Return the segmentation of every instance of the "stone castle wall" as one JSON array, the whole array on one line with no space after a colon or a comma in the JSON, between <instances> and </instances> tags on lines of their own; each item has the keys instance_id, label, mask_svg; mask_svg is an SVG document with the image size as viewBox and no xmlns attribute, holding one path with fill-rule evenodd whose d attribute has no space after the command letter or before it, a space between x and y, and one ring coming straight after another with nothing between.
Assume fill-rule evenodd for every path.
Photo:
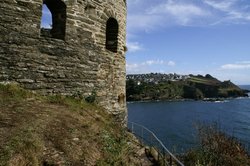
<instances>
[{"instance_id":1,"label":"stone castle wall","mask_svg":"<svg viewBox=\"0 0 250 166\"><path fill-rule=\"evenodd\" d=\"M1 0L0 7L0 82L16 82L20 84L25 88L40 92L44 94L60 94L86 97L91 96L95 91L96 95L96 102L108 111L122 119L126 119L125 86L125 60L126 14L126 0ZM52 13L53 23L53 27L46 36L46 30L41 30L40 26L41 22L43 4L46 4Z\"/></svg>"}]
</instances>

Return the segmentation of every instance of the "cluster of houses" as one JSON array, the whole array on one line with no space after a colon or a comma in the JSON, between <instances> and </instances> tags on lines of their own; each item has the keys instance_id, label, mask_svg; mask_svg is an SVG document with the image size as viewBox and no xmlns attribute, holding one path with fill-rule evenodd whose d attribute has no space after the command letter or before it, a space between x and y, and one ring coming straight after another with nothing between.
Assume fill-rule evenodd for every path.
<instances>
[{"instance_id":1,"label":"cluster of houses","mask_svg":"<svg viewBox=\"0 0 250 166\"><path fill-rule=\"evenodd\" d=\"M158 84L159 82L174 81L186 80L187 79L191 76L187 75L181 75L174 73L175 74L169 73L171 74L154 73L150 73L148 74L130 74L126 76L126 79L129 80L134 80L139 85L142 83L140 82L151 83Z\"/></svg>"}]
</instances>

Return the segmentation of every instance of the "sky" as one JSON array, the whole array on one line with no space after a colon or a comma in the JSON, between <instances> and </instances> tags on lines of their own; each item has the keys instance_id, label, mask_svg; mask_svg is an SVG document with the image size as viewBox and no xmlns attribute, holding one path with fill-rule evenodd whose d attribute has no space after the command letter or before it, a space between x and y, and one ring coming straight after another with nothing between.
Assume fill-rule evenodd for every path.
<instances>
[{"instance_id":1,"label":"sky","mask_svg":"<svg viewBox=\"0 0 250 166\"><path fill-rule=\"evenodd\" d=\"M46 28L51 28L52 24L52 17L51 13L45 4L44 6L43 4L42 9L42 14L41 23L41 27Z\"/></svg>"},{"instance_id":2,"label":"sky","mask_svg":"<svg viewBox=\"0 0 250 166\"><path fill-rule=\"evenodd\" d=\"M250 0L127 0L127 6L128 10L127 17L127 43L128 51L126 54L126 66L127 74L158 73L197 74L205 75L210 74L221 80L230 80L239 85L250 84ZM50 12L44 7L43 12L42 27L48 27L50 23Z\"/></svg>"}]
</instances>

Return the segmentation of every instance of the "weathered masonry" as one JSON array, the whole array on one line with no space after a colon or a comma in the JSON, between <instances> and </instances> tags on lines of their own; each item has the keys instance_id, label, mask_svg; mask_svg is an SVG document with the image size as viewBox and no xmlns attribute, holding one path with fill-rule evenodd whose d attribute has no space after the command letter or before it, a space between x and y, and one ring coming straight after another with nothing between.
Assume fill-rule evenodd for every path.
<instances>
[{"instance_id":1,"label":"weathered masonry","mask_svg":"<svg viewBox=\"0 0 250 166\"><path fill-rule=\"evenodd\" d=\"M0 7L0 82L16 82L28 89L40 92L44 94L59 94L86 97L96 94L96 102L112 114L116 115L119 120L126 120L125 85L125 54L126 48L125 44L126 30L126 0L1 0ZM52 19L52 24L51 29L41 28L42 7L45 4L51 13Z\"/></svg>"}]
</instances>

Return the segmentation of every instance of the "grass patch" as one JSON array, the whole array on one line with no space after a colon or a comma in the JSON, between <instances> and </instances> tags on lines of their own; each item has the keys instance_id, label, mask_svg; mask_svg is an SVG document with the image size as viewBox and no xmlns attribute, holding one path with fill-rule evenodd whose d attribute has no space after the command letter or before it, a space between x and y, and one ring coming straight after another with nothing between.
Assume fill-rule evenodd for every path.
<instances>
[{"instance_id":1,"label":"grass patch","mask_svg":"<svg viewBox=\"0 0 250 166\"><path fill-rule=\"evenodd\" d=\"M114 117L93 103L88 103L83 100L65 96L58 95L50 96L43 96L38 94L34 94L19 87L13 84L5 85L0 85L0 166L8 165L13 166L25 166L30 165L34 166L47 165L121 165L139 165L135 153L136 149L129 144L131 141L126 132L120 125L116 123Z\"/></svg>"},{"instance_id":2,"label":"grass patch","mask_svg":"<svg viewBox=\"0 0 250 166\"><path fill-rule=\"evenodd\" d=\"M188 80L192 82L199 83L207 85L216 85L220 82L219 81L212 79L206 78L194 77L190 77Z\"/></svg>"},{"instance_id":3,"label":"grass patch","mask_svg":"<svg viewBox=\"0 0 250 166\"><path fill-rule=\"evenodd\" d=\"M41 157L43 144L38 136L34 131L32 128L27 128L17 133L8 141L2 150L0 160L0 165L4 165L8 162L8 165L17 165L21 166L32 165L39 165L39 158Z\"/></svg>"},{"instance_id":4,"label":"grass patch","mask_svg":"<svg viewBox=\"0 0 250 166\"><path fill-rule=\"evenodd\" d=\"M0 95L1 95L0 102L2 103L6 101L11 99L12 100L21 100L25 99L29 97L31 97L35 94L30 93L32 92L27 91L22 88L21 88L16 84L11 84L3 85L5 84L0 84L0 90L1 94Z\"/></svg>"},{"instance_id":5,"label":"grass patch","mask_svg":"<svg viewBox=\"0 0 250 166\"><path fill-rule=\"evenodd\" d=\"M105 157L97 162L97 165L101 166L106 165L129 165L128 161L130 153L132 152L132 150L128 143L129 139L128 135L124 134L127 132L123 130L125 129L120 129L120 131L114 132L112 132L105 130L101 133L101 138L104 145L102 149L102 151L106 153L104 153ZM112 134L114 133L117 133L117 135Z\"/></svg>"}]
</instances>

